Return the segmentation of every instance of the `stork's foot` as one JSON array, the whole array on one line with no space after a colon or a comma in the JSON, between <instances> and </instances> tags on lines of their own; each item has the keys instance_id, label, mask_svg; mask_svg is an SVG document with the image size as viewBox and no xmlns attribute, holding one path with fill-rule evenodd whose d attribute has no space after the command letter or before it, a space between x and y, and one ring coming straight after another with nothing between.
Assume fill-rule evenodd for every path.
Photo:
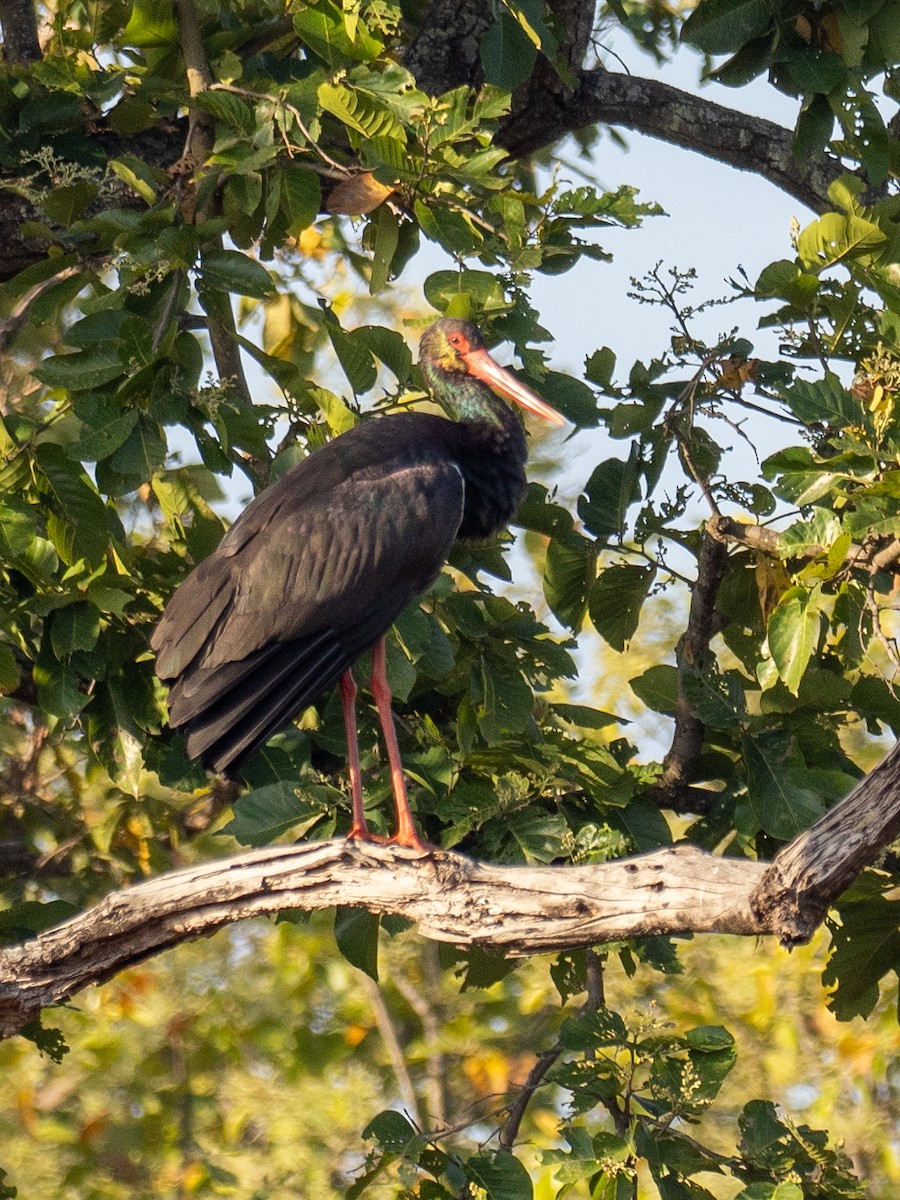
<instances>
[{"instance_id":1,"label":"stork's foot","mask_svg":"<svg viewBox=\"0 0 900 1200\"><path fill-rule=\"evenodd\" d=\"M388 844L396 845L417 850L423 853L430 853L440 848L425 841L414 830L411 834L407 831L404 835L399 832L386 840Z\"/></svg>"},{"instance_id":2,"label":"stork's foot","mask_svg":"<svg viewBox=\"0 0 900 1200\"><path fill-rule=\"evenodd\" d=\"M393 839L373 833L366 824L361 826L354 823L346 835L347 841L351 840L383 845L390 843Z\"/></svg>"},{"instance_id":3,"label":"stork's foot","mask_svg":"<svg viewBox=\"0 0 900 1200\"><path fill-rule=\"evenodd\" d=\"M407 830L401 831L389 837L373 833L367 826L360 827L354 824L346 835L347 840L359 841L379 845L395 845L416 850L422 853L430 853L440 848L423 840L415 830L411 831Z\"/></svg>"}]
</instances>

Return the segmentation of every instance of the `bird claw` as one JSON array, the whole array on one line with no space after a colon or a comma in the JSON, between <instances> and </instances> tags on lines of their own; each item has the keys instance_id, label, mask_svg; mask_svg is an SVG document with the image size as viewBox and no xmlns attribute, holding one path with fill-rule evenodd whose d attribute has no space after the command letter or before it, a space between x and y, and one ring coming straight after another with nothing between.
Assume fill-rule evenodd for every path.
<instances>
[{"instance_id":1,"label":"bird claw","mask_svg":"<svg viewBox=\"0 0 900 1200\"><path fill-rule=\"evenodd\" d=\"M424 854L431 853L439 848L423 840L415 833L402 836L398 833L388 837L374 833L366 827L353 826L345 836L348 841L357 841L379 845L393 845L418 851Z\"/></svg>"}]
</instances>

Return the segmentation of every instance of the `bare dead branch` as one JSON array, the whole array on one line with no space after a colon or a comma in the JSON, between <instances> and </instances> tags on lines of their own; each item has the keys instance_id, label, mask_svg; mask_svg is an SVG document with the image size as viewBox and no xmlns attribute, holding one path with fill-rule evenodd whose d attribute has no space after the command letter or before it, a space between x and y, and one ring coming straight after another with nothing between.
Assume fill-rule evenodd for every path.
<instances>
[{"instance_id":1,"label":"bare dead branch","mask_svg":"<svg viewBox=\"0 0 900 1200\"><path fill-rule=\"evenodd\" d=\"M770 527L740 522L728 516L720 514L709 519L706 524L707 531L713 539L723 542L735 542L777 557L780 549L780 535L777 530ZM815 548L818 553L823 552L822 548Z\"/></svg>"},{"instance_id":2,"label":"bare dead branch","mask_svg":"<svg viewBox=\"0 0 900 1200\"><path fill-rule=\"evenodd\" d=\"M736 543L775 557L783 557L779 532L771 527L742 522L718 513L706 522L707 533L715 540L725 543ZM874 575L893 566L900 560L900 539L894 538L887 539L874 538L861 544L851 542L844 561L846 567L861 568ZM828 547L811 545L789 557L801 560L811 560L828 554Z\"/></svg>"},{"instance_id":3,"label":"bare dead branch","mask_svg":"<svg viewBox=\"0 0 900 1200\"><path fill-rule=\"evenodd\" d=\"M499 1135L499 1145L502 1150L511 1152L515 1143L521 1123L528 1105L547 1073L559 1058L563 1048L558 1041L553 1047L538 1054L535 1062L508 1110L507 1116Z\"/></svg>"},{"instance_id":4,"label":"bare dead branch","mask_svg":"<svg viewBox=\"0 0 900 1200\"><path fill-rule=\"evenodd\" d=\"M779 853L752 894L750 902L761 923L787 946L806 942L824 918L828 908L853 881L900 833L900 746L898 742L877 768L858 784L849 795Z\"/></svg>"},{"instance_id":5,"label":"bare dead branch","mask_svg":"<svg viewBox=\"0 0 900 1200\"><path fill-rule=\"evenodd\" d=\"M63 1002L87 986L102 983L129 966L183 942L211 934L235 922L292 908L310 910L350 904L416 921L424 937L459 945L488 945L519 956L659 934L706 932L776 936L787 946L808 940L829 907L863 868L875 861L900 830L900 744L842 801L779 854L772 864L715 856L686 844L615 862L575 867L494 866L439 850L424 854L405 848L336 840L266 847L225 860L179 870L113 894L93 908L15 948L0 951L0 1038L15 1034L44 1008Z\"/></svg>"},{"instance_id":6,"label":"bare dead branch","mask_svg":"<svg viewBox=\"0 0 900 1200\"><path fill-rule=\"evenodd\" d=\"M208 935L237 921L293 908L308 910L353 904L381 913L398 913L416 922L424 936L458 945L489 945L518 956L636 936L691 930L722 930L745 934L763 932L747 901L765 866L739 859L718 859L686 844L622 862L572 867L492 866L441 850L424 855L403 848L333 840L255 850L227 860L176 871L110 895L95 907L18 948L0 951L0 1035L16 1032L43 1007L59 1003L85 987L105 981L127 967L187 940Z\"/></svg>"}]
</instances>

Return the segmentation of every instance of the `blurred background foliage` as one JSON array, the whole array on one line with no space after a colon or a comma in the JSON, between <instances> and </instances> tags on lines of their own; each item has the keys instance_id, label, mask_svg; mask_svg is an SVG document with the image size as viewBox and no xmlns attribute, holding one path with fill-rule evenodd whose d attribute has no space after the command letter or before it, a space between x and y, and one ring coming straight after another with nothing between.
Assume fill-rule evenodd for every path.
<instances>
[{"instance_id":1,"label":"blurred background foliage","mask_svg":"<svg viewBox=\"0 0 900 1200\"><path fill-rule=\"evenodd\" d=\"M669 313L673 335L632 364L598 343L579 378L552 369L547 344L560 334L529 298L532 276L605 260L604 229L638 229L657 206L556 169L552 137L528 157L509 152L535 80L558 100L595 61L582 5L515 0L474 8L477 54L452 87L427 88L430 6L394 0L100 3L47 5L38 52L13 47L16 17L3 16L6 59L0 73L0 170L12 220L0 305L0 858L3 938L14 943L137 878L278 838L339 836L349 825L339 705L327 697L246 766L246 790L207 779L165 727L165 692L154 679L148 633L179 580L214 547L238 505L308 452L367 416L425 400L410 345L439 312L476 320L491 343L511 342L524 378L568 417L579 438L608 435L583 479L568 479L568 442L534 439L532 486L512 535L458 548L434 590L400 619L388 654L415 810L429 840L491 861L591 863L688 839L724 854L769 857L850 789L899 725L896 567L900 554L900 305L895 101L900 3L887 0L808 6L796 0L702 0L697 6L609 2L594 31L625 30L654 67L685 42L702 52L705 72L738 89L760 76L797 102L792 153L819 189L822 211L755 281L735 273L733 294L755 299L780 348L765 361L745 328L702 339L692 272L661 265L632 285L638 298ZM0 1107L7 1185L30 1197L388 1195L420 1197L790 1200L895 1194L898 1170L895 1124L897 857L890 853L849 892L814 947L794 954L717 939L618 947L515 966L480 950L464 957L426 945L398 924L339 916L237 930L129 972L51 1020L63 1032L0 1047L7 1085ZM383 830L388 780L367 715L364 766L373 827ZM448 265L409 285L421 247L439 248ZM587 172L601 134L571 120ZM517 1091L537 1065L544 1080L517 1114Z\"/></svg>"}]
</instances>

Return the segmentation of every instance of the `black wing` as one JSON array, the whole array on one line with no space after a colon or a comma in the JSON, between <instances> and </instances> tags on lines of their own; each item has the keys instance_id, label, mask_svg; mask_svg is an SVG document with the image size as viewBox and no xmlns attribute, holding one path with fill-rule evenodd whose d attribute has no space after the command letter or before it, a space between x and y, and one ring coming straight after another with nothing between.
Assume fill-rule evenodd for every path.
<instances>
[{"instance_id":1,"label":"black wing","mask_svg":"<svg viewBox=\"0 0 900 1200\"><path fill-rule=\"evenodd\" d=\"M260 496L235 523L215 553L196 568L175 593L152 638L160 678L174 680L169 696L170 724L185 731L188 753L218 772L235 766L341 676L362 652L384 634L408 602L431 584L447 557L462 516L464 493L462 475L452 460L430 453L417 457L394 441L406 429L390 429L402 418L383 419L359 430L386 428L380 434L382 461L374 462L357 444L375 440L346 435L312 456ZM336 478L337 448L346 450L340 467L351 474Z\"/></svg>"}]
</instances>

